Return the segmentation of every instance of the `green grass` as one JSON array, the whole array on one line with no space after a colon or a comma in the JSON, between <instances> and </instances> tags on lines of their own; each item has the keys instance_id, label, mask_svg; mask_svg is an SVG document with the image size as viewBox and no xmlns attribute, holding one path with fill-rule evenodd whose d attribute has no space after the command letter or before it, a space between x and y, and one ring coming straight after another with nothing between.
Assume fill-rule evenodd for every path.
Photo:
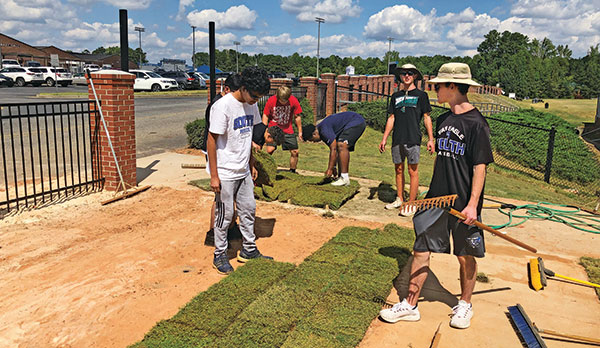
<instances>
[{"instance_id":1,"label":"green grass","mask_svg":"<svg viewBox=\"0 0 600 348\"><path fill-rule=\"evenodd\" d=\"M588 257L582 257L580 260L581 265L584 267L588 275L589 281L593 283L600 284L600 259L596 258ZM595 288L596 293L600 300L600 288Z\"/></svg>"},{"instance_id":2,"label":"green grass","mask_svg":"<svg viewBox=\"0 0 600 348\"><path fill-rule=\"evenodd\" d=\"M346 227L298 266L273 261L257 260L237 269L234 273L198 295L170 319L161 321L139 342L131 346L135 348L158 347L246 347L250 348L289 347L333 347L344 348L355 347L362 339L368 327L381 308L381 302L388 296L394 279L406 263L411 252L414 234L411 230L394 225L388 225L383 229L372 230L360 227Z\"/></svg>"},{"instance_id":3,"label":"green grass","mask_svg":"<svg viewBox=\"0 0 600 348\"><path fill-rule=\"evenodd\" d=\"M544 99L544 103L538 103L532 104L530 100L520 101L514 101L519 107L528 109L532 108L539 111L546 111L554 114L562 118L571 124L577 127L582 126L583 122L594 122L596 113L597 101L596 99ZM544 108L546 101L549 105L549 109Z\"/></svg>"},{"instance_id":4,"label":"green grass","mask_svg":"<svg viewBox=\"0 0 600 348\"><path fill-rule=\"evenodd\" d=\"M581 201L581 198L574 194L557 188L520 172L503 168L492 164L488 169L485 192L488 195L503 197L535 202L540 201L587 206L593 205L595 201ZM388 139L388 145L385 153L379 154L378 147L383 134L368 127L357 143L355 152L351 152L349 171L350 175L390 183L395 183L394 166L392 162L390 153L391 143L391 138ZM299 149L300 155L298 165L299 169L307 170L324 173L328 162L329 150L324 143L299 142ZM435 156L428 153L422 146L419 169L419 182L421 186L428 186L432 177L434 160ZM279 149L273 155L278 166L289 167L289 151L283 151ZM406 176L408 184L408 174Z\"/></svg>"}]
</instances>

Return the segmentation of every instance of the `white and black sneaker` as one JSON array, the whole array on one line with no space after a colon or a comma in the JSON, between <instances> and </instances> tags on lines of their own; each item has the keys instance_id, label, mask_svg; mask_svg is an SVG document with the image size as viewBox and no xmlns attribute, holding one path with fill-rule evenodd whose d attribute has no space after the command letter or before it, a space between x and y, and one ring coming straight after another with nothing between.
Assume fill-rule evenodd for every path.
<instances>
[{"instance_id":1,"label":"white and black sneaker","mask_svg":"<svg viewBox=\"0 0 600 348\"><path fill-rule=\"evenodd\" d=\"M399 197L396 197L396 199L394 202L390 203L385 206L385 209L389 210L398 209L403 203L403 199Z\"/></svg>"},{"instance_id":2,"label":"white and black sneaker","mask_svg":"<svg viewBox=\"0 0 600 348\"><path fill-rule=\"evenodd\" d=\"M464 329L468 328L470 325L470 320L473 315L472 305L461 299L458 304L453 309L453 314L451 319L450 326L455 328Z\"/></svg>"},{"instance_id":3,"label":"white and black sneaker","mask_svg":"<svg viewBox=\"0 0 600 348\"><path fill-rule=\"evenodd\" d=\"M405 298L400 302L395 304L392 308L384 309L380 311L380 317L384 320L388 322L393 323L400 321L416 321L420 320L420 314L417 306L411 306Z\"/></svg>"}]
</instances>

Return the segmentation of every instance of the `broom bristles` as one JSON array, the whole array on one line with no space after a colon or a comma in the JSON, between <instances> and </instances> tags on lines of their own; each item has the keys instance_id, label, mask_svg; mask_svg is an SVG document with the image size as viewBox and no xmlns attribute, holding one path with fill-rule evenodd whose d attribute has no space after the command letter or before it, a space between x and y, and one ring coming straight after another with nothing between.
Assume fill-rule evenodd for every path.
<instances>
[{"instance_id":1,"label":"broom bristles","mask_svg":"<svg viewBox=\"0 0 600 348\"><path fill-rule=\"evenodd\" d=\"M528 275L529 273L529 279L531 287L536 291L543 289L543 285L541 281L541 277L539 265L539 262L537 258L531 258L528 264L529 270Z\"/></svg>"},{"instance_id":2,"label":"broom bristles","mask_svg":"<svg viewBox=\"0 0 600 348\"><path fill-rule=\"evenodd\" d=\"M458 195L454 194L453 195L449 195L431 198L412 201L407 202L403 202L399 209L403 209L407 207L414 207L418 210L423 210L432 208L436 207L441 208L449 207L453 205Z\"/></svg>"}]
</instances>

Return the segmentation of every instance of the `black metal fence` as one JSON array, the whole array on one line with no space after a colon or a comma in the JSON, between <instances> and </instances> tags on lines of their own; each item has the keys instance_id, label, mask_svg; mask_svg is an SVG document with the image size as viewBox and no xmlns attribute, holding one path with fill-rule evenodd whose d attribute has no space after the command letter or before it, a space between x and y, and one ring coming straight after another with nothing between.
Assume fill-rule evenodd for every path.
<instances>
[{"instance_id":1,"label":"black metal fence","mask_svg":"<svg viewBox=\"0 0 600 348\"><path fill-rule=\"evenodd\" d=\"M390 92L392 87L390 83L386 84L382 84L381 90L377 91L370 91L367 89L363 90L361 85L356 89L353 85L347 86L349 87L335 85L334 101L335 109L334 107L335 112L339 112L345 109L348 105L363 102L384 99L388 102L391 96Z\"/></svg>"},{"instance_id":2,"label":"black metal fence","mask_svg":"<svg viewBox=\"0 0 600 348\"><path fill-rule=\"evenodd\" d=\"M3 185L0 192L0 216L14 208L38 206L71 196L101 189L103 184L100 162L98 138L99 126L99 115L96 110L94 101L65 101L63 102L50 102L15 104L0 104L0 159ZM91 122L92 116L96 122Z\"/></svg>"}]
</instances>

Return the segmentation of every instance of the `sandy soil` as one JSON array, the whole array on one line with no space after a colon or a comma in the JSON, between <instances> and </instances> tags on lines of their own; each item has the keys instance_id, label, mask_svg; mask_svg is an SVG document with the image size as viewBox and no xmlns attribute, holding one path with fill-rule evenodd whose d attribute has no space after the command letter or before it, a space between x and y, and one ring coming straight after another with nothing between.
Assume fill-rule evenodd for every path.
<instances>
[{"instance_id":1,"label":"sandy soil","mask_svg":"<svg viewBox=\"0 0 600 348\"><path fill-rule=\"evenodd\" d=\"M109 197L107 193L94 194L43 208L7 216L0 223L0 347L124 347L139 340L158 321L170 317L199 292L222 279L211 267L212 248L203 245L212 195L186 185L189 180L205 176L204 170L182 170L179 163L203 162L195 158L168 156L138 160L138 178L144 177L143 184L154 184L152 189L132 198L101 207L99 202ZM546 289L536 294L527 287L526 262L533 255L487 234L488 256L479 263L481 271L489 275L490 283L478 285L473 299L475 314L471 329L459 331L448 327L449 314L459 292L458 267L454 257L435 254L420 306L422 318L418 323L386 324L377 319L373 321L360 347L428 347L439 323L442 336L440 347L519 347L519 342L505 314L506 306L521 303L531 318L541 327L578 335L599 337L600 304L592 289L550 280ZM258 202L256 230L261 251L281 261L299 263L345 226L356 225L374 228L390 221L411 227L410 220L382 209L384 203L374 190L378 183L364 180L359 194L331 218L321 217L323 210L294 207L286 204ZM576 263L581 255L600 257L598 236L574 230L555 223L530 221L521 228L507 229L510 235L538 248L548 267L561 274L586 279L583 268ZM401 271L387 302L393 303L406 292L407 273ZM501 222L501 215L487 209L483 218L490 224ZM549 347L577 347L568 342L545 340ZM233 244L233 252L241 246Z\"/></svg>"}]
</instances>

